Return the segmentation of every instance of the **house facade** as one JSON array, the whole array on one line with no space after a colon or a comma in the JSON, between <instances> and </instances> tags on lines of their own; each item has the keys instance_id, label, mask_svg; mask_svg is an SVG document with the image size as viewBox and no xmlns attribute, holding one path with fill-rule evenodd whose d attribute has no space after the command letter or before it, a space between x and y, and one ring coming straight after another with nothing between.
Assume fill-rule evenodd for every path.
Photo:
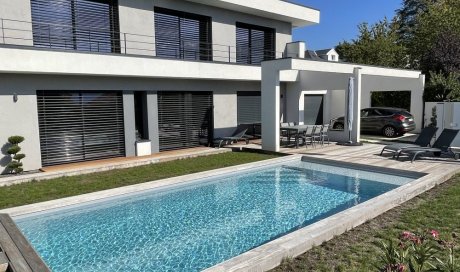
<instances>
[{"instance_id":1,"label":"house facade","mask_svg":"<svg viewBox=\"0 0 460 272\"><path fill-rule=\"evenodd\" d=\"M328 123L330 119L344 115L346 85L349 78L359 66L331 61L309 59L306 55L306 43L292 41L293 28L319 24L320 12L315 9L281 0L66 0L0 0L0 143L1 147L0 174L11 159L6 153L8 136L23 135L26 140L20 145L27 156L23 161L25 170L34 170L49 166L118 157L127 157L212 144L212 138L231 135L238 127L247 126L253 134L261 134L265 149L277 150L278 125L280 121L309 124ZM380 68L370 69L356 102L358 115L360 107L369 106L371 91L412 90L411 112L421 114L415 118L419 128L422 117L421 109L424 80L420 72ZM149 143L149 152L136 150L137 143ZM268 76L263 79L262 63Z\"/></svg>"},{"instance_id":2,"label":"house facade","mask_svg":"<svg viewBox=\"0 0 460 272\"><path fill-rule=\"evenodd\" d=\"M0 124L0 140L4 145L10 135L21 135L26 139L22 146L25 155L24 170L33 170L52 165L110 158L136 156L136 141L147 140L151 142L151 153L198 146L211 142L212 138L231 135L238 125L260 123L261 62L283 57L286 45L292 41L292 28L319 23L319 11L283 1L190 0L0 0ZM9 159L3 151L0 172L4 171Z\"/></svg>"}]
</instances>

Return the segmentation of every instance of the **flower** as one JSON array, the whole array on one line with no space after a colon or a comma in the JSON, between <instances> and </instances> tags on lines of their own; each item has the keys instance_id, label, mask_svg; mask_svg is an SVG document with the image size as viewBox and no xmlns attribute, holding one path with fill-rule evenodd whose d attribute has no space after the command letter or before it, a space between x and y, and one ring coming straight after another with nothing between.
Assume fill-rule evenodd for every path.
<instances>
[{"instance_id":1,"label":"flower","mask_svg":"<svg viewBox=\"0 0 460 272\"><path fill-rule=\"evenodd\" d=\"M430 233L433 238L437 239L439 236L439 232L435 230L431 230Z\"/></svg>"},{"instance_id":2,"label":"flower","mask_svg":"<svg viewBox=\"0 0 460 272\"><path fill-rule=\"evenodd\" d=\"M407 269L406 268L404 264L398 264L397 267L397 271L399 272L403 272Z\"/></svg>"},{"instance_id":3,"label":"flower","mask_svg":"<svg viewBox=\"0 0 460 272\"><path fill-rule=\"evenodd\" d=\"M408 231L404 231L401 235L401 238L404 240L412 240L414 236L414 234Z\"/></svg>"}]
</instances>

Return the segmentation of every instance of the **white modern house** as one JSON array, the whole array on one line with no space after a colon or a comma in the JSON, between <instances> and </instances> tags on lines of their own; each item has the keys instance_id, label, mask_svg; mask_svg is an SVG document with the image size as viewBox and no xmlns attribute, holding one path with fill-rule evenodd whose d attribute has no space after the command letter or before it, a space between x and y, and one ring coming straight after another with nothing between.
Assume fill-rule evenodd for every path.
<instances>
[{"instance_id":1,"label":"white modern house","mask_svg":"<svg viewBox=\"0 0 460 272\"><path fill-rule=\"evenodd\" d=\"M25 171L53 165L111 158L136 156L136 142L149 143L151 153L188 148L211 143L213 138L231 135L238 126L254 127L262 122L263 147L270 150L278 150L279 121L306 123L305 111L321 102L321 113L323 121L345 115L345 91L349 77L356 77L356 114L363 107L369 106L371 91L410 90L412 94L411 110L415 115L419 129L422 118L422 98L424 79L420 72L372 67L335 62L309 60L305 58L305 43L292 42L292 29L320 23L320 12L315 9L279 0L72 0L0 0L0 147L12 135L24 135L23 151L27 156L23 163ZM4 171L9 159L3 146L0 161L0 172ZM356 128L354 138L360 139Z\"/></svg>"}]
</instances>

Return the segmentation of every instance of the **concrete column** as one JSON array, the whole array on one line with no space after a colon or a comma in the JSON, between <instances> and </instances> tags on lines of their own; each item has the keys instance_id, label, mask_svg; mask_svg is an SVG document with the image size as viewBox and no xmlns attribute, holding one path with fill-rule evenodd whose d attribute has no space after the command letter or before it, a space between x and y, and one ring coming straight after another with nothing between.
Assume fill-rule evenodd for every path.
<instances>
[{"instance_id":1,"label":"concrete column","mask_svg":"<svg viewBox=\"0 0 460 272\"><path fill-rule=\"evenodd\" d=\"M414 116L415 122L417 126L415 131L413 132L420 132L422 128L422 124L424 116L423 97L424 90L425 84L425 75L421 74L419 77L418 81L418 85L417 89L413 90L411 90L411 103L410 108L411 106L411 112Z\"/></svg>"},{"instance_id":2,"label":"concrete column","mask_svg":"<svg viewBox=\"0 0 460 272\"><path fill-rule=\"evenodd\" d=\"M135 147L136 139L135 116L134 93L133 91L123 91L123 105L124 121L125 143L125 149L126 157L136 156L136 151Z\"/></svg>"},{"instance_id":3,"label":"concrete column","mask_svg":"<svg viewBox=\"0 0 460 272\"><path fill-rule=\"evenodd\" d=\"M280 134L279 130L280 128L280 71L268 62L262 64L262 92L261 97L262 103L262 107L261 111L262 115L262 149L270 151L278 152L280 148L280 142L279 138Z\"/></svg>"},{"instance_id":4,"label":"concrete column","mask_svg":"<svg viewBox=\"0 0 460 272\"><path fill-rule=\"evenodd\" d=\"M360 132L361 122L360 118L361 104L362 82L362 71L360 67L354 69L353 75L354 79L354 104L353 114L354 116L353 127L352 131L351 138L353 142L360 142Z\"/></svg>"},{"instance_id":5,"label":"concrete column","mask_svg":"<svg viewBox=\"0 0 460 272\"><path fill-rule=\"evenodd\" d=\"M151 141L152 149L152 154L160 152L159 139L159 133L158 110L158 99L157 92L147 92L146 101L147 122L148 124L147 131L148 133L147 138Z\"/></svg>"}]
</instances>

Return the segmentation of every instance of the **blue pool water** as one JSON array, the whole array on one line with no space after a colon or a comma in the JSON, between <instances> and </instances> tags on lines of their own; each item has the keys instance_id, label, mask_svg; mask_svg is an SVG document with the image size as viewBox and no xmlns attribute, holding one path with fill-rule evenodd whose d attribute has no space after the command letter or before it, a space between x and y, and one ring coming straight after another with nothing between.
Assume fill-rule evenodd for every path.
<instances>
[{"instance_id":1,"label":"blue pool water","mask_svg":"<svg viewBox=\"0 0 460 272\"><path fill-rule=\"evenodd\" d=\"M220 176L162 190L154 190L144 193L87 205L73 207L16 219L16 223L53 271L198 271L212 266L309 224L363 202L413 180L413 178L386 175L296 161L282 165L276 165L230 176Z\"/></svg>"}]
</instances>

